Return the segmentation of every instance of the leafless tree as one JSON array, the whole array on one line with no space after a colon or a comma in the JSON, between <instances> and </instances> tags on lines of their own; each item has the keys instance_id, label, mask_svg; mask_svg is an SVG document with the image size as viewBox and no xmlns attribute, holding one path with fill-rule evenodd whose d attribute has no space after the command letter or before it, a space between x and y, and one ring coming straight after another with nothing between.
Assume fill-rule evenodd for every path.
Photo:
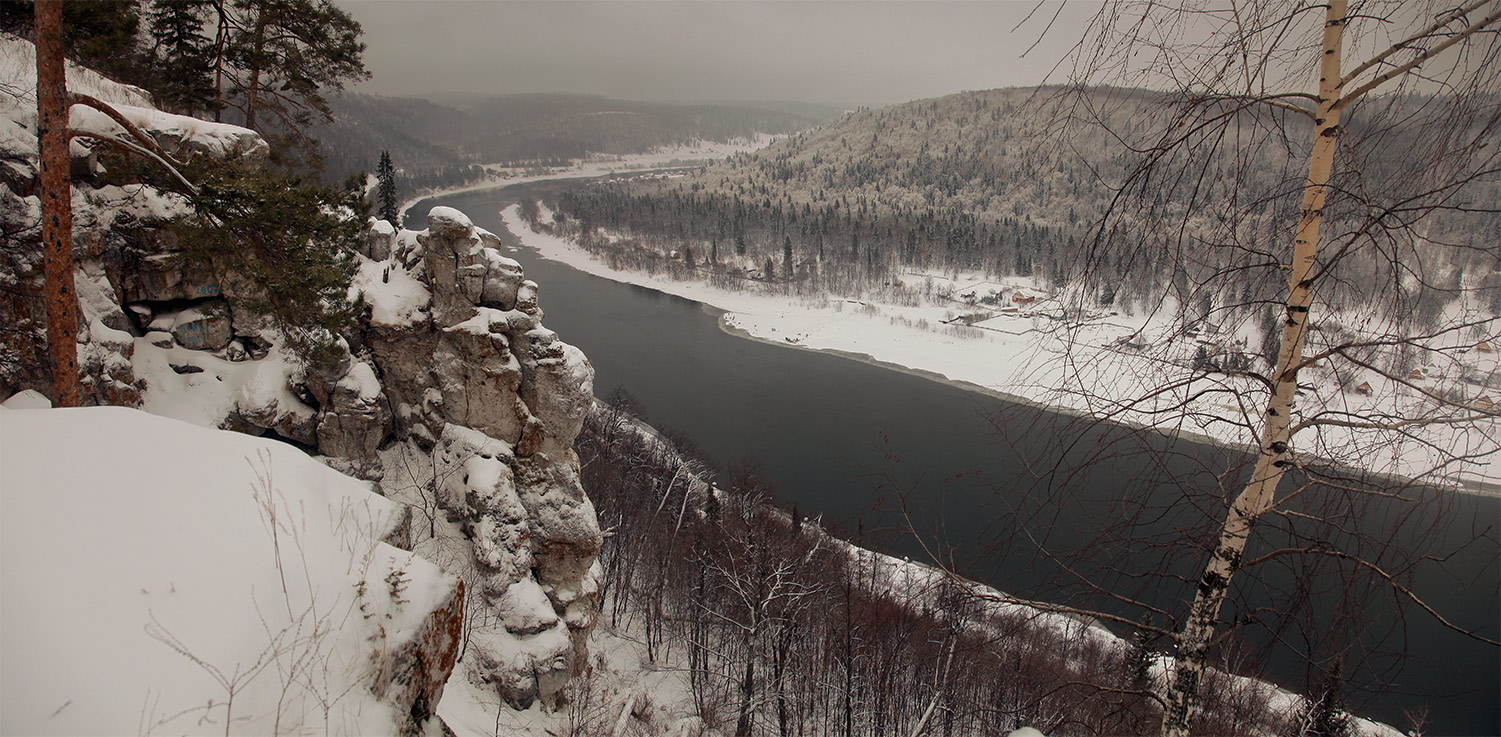
<instances>
[{"instance_id":1,"label":"leafless tree","mask_svg":"<svg viewBox=\"0 0 1501 737\"><path fill-rule=\"evenodd\" d=\"M654 668L685 668L696 714L718 731L765 735L994 734L1033 724L1053 734L1138 734L1157 725L1153 696L1127 683L1129 650L1110 646L1079 619L1067 620L1032 609L993 606L976 585L930 574L928 569L839 543L816 519L805 520L767 504L767 482L752 463L731 463L712 494L700 487L691 492L686 513L678 496L662 499L680 464L662 438L643 430L617 407L596 409L586 421L577 443L586 483L602 519L615 528L601 556L609 582L607 610L635 637L651 629L660 638ZM1271 730L1264 698L1235 698L1236 683L1216 672L1205 685L1205 728L1217 733Z\"/></svg>"},{"instance_id":2,"label":"leafless tree","mask_svg":"<svg viewBox=\"0 0 1501 737\"><path fill-rule=\"evenodd\" d=\"M1186 613L1156 610L1173 622L1176 657L1161 733L1188 734L1211 650L1227 636L1223 611L1237 573L1292 558L1330 560L1392 588L1396 598L1447 625L1448 621L1410 588L1412 563L1394 569L1356 533L1362 506L1331 507L1328 491L1401 502L1413 484L1367 474L1370 469L1453 486L1499 450L1492 399L1480 396L1496 373L1476 351L1495 340L1501 259L1490 231L1501 208L1501 146L1495 146L1501 118L1501 1L1469 0L1462 5L1375 0L1183 2L1107 2L1074 54L1074 94L1062 122L1105 125L1135 161L1119 174L1099 172L1116 193L1077 282L1071 313L1084 315L1120 263L1167 272L1169 289L1145 301L1161 332L1103 346L1091 341L1092 324L1066 325L1059 401L1083 410L1089 419L1211 434L1256 448L1250 471L1221 475L1222 495L1188 500L1214 528L1190 539L1207 553ZM1295 532L1247 552L1253 534L1294 518L1316 519L1333 533L1309 536ZM1270 304L1277 320L1263 329L1264 358L1235 342ZM1107 110L1145 97L1164 101L1125 126ZM1151 502L1122 517L1125 528L1152 514L1182 513ZM1324 385L1372 387L1373 398L1335 392L1298 399ZM1135 91L1099 92L1101 82L1167 91L1159 96ZM1330 544L1343 530L1360 541L1353 548ZM1154 549L1181 543L1162 538L1145 542Z\"/></svg>"}]
</instances>

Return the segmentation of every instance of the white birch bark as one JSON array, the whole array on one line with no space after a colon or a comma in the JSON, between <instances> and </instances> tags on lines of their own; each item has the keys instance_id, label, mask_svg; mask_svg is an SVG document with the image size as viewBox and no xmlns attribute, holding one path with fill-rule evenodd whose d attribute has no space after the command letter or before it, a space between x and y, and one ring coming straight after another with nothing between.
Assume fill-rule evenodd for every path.
<instances>
[{"instance_id":1,"label":"white birch bark","mask_svg":"<svg viewBox=\"0 0 1501 737\"><path fill-rule=\"evenodd\" d=\"M1199 686L1224 599L1244 553L1249 534L1257 519L1272 506L1276 488L1291 463L1290 442L1291 417L1312 299L1318 241L1336 146L1339 140L1342 84L1341 53L1346 18L1346 0L1329 0L1321 50L1319 97L1309 169L1295 234L1292 264L1288 265L1288 289L1282 338L1273 380L1273 391L1263 416L1259 458L1249 481L1231 504L1215 548L1205 566L1189 615L1178 637L1178 651L1161 734L1176 737L1186 735L1195 709Z\"/></svg>"}]
</instances>

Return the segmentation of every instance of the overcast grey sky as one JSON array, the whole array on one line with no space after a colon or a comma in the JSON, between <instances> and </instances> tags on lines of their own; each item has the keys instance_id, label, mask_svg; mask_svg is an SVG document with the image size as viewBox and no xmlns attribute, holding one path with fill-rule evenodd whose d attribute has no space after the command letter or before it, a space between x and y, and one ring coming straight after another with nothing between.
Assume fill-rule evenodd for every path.
<instances>
[{"instance_id":1,"label":"overcast grey sky","mask_svg":"<svg viewBox=\"0 0 1501 737\"><path fill-rule=\"evenodd\" d=\"M374 77L355 89L376 94L421 96L446 93L578 92L619 98L675 101L791 100L848 104L883 104L961 91L1040 83L1077 37L1096 4L1070 1L1039 47L1022 57L1060 7L1058 0L1046 0L1024 27L1012 30L1037 4L1037 0L892 0L885 2L802 0L737 0L649 2L634 0L335 0L364 26L367 67Z\"/></svg>"}]
</instances>

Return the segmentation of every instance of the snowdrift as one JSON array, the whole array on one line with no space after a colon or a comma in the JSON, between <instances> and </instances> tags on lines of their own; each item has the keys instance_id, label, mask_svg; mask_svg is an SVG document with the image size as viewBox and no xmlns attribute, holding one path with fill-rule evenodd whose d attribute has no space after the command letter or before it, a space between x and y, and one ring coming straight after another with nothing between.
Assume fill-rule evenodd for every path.
<instances>
[{"instance_id":1,"label":"snowdrift","mask_svg":"<svg viewBox=\"0 0 1501 737\"><path fill-rule=\"evenodd\" d=\"M394 734L435 705L456 655L463 585L431 563L385 542L402 536L409 521L402 505L373 494L368 484L337 473L285 443L192 425L121 407L75 409L0 409L0 513L3 577L0 731L9 734L265 734L308 730L344 734Z\"/></svg>"}]
</instances>

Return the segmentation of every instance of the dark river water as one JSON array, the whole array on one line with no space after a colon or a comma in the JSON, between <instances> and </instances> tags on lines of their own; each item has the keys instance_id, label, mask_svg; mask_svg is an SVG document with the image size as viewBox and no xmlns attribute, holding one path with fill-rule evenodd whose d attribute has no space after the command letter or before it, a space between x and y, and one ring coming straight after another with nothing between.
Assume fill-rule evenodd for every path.
<instances>
[{"instance_id":1,"label":"dark river water","mask_svg":"<svg viewBox=\"0 0 1501 737\"><path fill-rule=\"evenodd\" d=\"M1203 557L1190 548L1223 514L1219 485L1233 486L1245 458L1224 448L1094 424L870 363L731 336L720 329L714 312L697 303L585 274L524 250L509 253L539 285L545 325L587 353L596 370L596 396L623 387L638 400L651 424L683 432L719 463L755 458L786 504L823 517L824 525L879 549L920 560L939 555L965 574L1017 595L1084 603L1137 620L1144 611L1097 592L1106 589L1180 617ZM1352 710L1403 728L1405 711L1427 709L1430 734L1501 734L1501 650L1447 629L1417 609L1331 555L1276 557L1236 577L1237 599L1224 615L1242 622L1237 662L1295 690L1307 690L1320 674L1305 662L1342 655ZM1356 552L1392 573L1416 564L1417 593L1458 626L1477 630L1493 641L1501 635L1497 529L1501 498L1405 490L1423 503L1348 500L1343 494L1309 491L1290 504L1288 517L1264 523L1246 559L1292 547ZM498 212L522 194L559 186L545 183L443 197L418 203L410 227L423 227L425 214L435 203L456 207L513 246L517 240L501 227ZM1298 521L1297 513L1335 519L1335 527L1314 529ZM1413 550L1446 560L1413 563ZM1066 560L1037 554L1043 546Z\"/></svg>"}]
</instances>

